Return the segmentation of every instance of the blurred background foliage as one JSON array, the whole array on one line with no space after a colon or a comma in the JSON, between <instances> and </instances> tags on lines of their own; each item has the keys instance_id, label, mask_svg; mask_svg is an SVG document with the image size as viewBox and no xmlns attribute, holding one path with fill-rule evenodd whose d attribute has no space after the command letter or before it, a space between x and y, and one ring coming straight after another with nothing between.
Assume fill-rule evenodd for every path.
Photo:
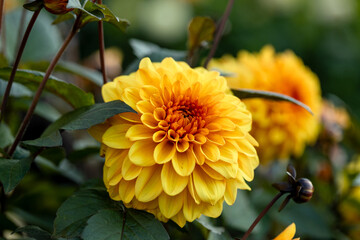
<instances>
[{"instance_id":1,"label":"blurred background foliage","mask_svg":"<svg viewBox=\"0 0 360 240\"><path fill-rule=\"evenodd\" d=\"M321 134L316 144L308 147L302 157L291 160L301 177L308 177L313 183L316 190L313 199L309 204L299 205L291 202L281 213L277 213L278 202L256 229L249 239L263 239L273 237L293 221L297 224L297 235L303 239L360 239L360 129L357 121L360 116L360 69L358 65L360 61L360 0L242 0L235 3L215 57L219 57L226 53L234 55L240 50L257 51L266 44L272 44L278 52L291 48L321 80L322 96L328 100L323 109ZM24 179L7 200L8 210L5 219L0 219L0 231L6 229L8 233L25 224L36 225L52 232L52 222L61 203L87 179L101 176L103 160L98 156L99 145L84 131L63 132L64 146L43 152ZM131 66L138 56L134 50L130 40L137 39L152 43L166 49L177 50L180 58L185 56L188 23L195 16L208 16L218 22L226 6L227 1L209 0L138 0L126 1L104 0L105 4L118 16L129 20L131 25L125 34L105 23L105 38L107 70L111 78L119 75ZM215 233L204 234L204 230L209 223L224 227L233 236L241 236L260 212L276 193L270 183L282 181L285 175L287 162L275 162L268 166L260 166L256 171L255 180L249 184L253 190L249 192L239 192L235 206L225 206L222 217L214 220L202 218L180 230L170 223L167 227L171 237L187 239L220 239ZM100 93L101 77L99 73L97 28L97 24L88 24L80 32L63 57L54 75L94 93L96 102L102 102ZM35 69L44 71L50 59L58 49L63 37L70 27L70 23L66 22L55 26L50 24L54 17L43 11L31 35L22 60L21 68ZM25 136L24 140L37 138L46 127L63 113L71 109L67 104L46 93ZM5 35L0 48L9 62L13 61L18 40L18 24L23 13L21 0L7 0L6 4ZM10 112L6 118L10 130L0 129L2 134L15 134L33 93L22 86L15 86L9 108L19 110ZM0 91L2 96L7 83L1 80ZM199 54L204 57L208 51L204 50ZM30 12L25 15L30 18Z\"/></svg>"}]
</instances>

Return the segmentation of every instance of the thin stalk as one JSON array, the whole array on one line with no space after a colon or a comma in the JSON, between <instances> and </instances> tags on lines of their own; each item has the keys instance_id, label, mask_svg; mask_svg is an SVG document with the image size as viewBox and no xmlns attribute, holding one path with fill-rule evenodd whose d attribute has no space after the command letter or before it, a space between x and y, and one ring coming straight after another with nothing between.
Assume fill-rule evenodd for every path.
<instances>
[{"instance_id":1,"label":"thin stalk","mask_svg":"<svg viewBox=\"0 0 360 240\"><path fill-rule=\"evenodd\" d=\"M213 57L215 53L221 38L222 37L226 22L230 14L234 1L235 0L229 0L227 7L217 29L213 45L212 46L203 66L205 67L203 68L207 68L208 64Z\"/></svg>"},{"instance_id":2,"label":"thin stalk","mask_svg":"<svg viewBox=\"0 0 360 240\"><path fill-rule=\"evenodd\" d=\"M125 230L124 231L126 220L126 210L124 206L123 216L122 227L121 232L121 236L120 240L123 240L123 238Z\"/></svg>"},{"instance_id":3,"label":"thin stalk","mask_svg":"<svg viewBox=\"0 0 360 240\"><path fill-rule=\"evenodd\" d=\"M263 210L258 216L250 227L241 239L242 240L246 240L249 235L250 235L252 231L258 223L262 218L274 204L284 193L283 192L279 192L269 204Z\"/></svg>"},{"instance_id":4,"label":"thin stalk","mask_svg":"<svg viewBox=\"0 0 360 240\"><path fill-rule=\"evenodd\" d=\"M79 29L80 25L80 17L78 16L74 24L72 29L69 34L66 38L63 44L56 55L51 62L37 91L32 102L22 123L18 131L13 144L11 146L7 154L11 157L13 154L23 135L30 121L40 97L43 90L45 86L47 81L55 67L57 63L72 39L75 36Z\"/></svg>"},{"instance_id":5,"label":"thin stalk","mask_svg":"<svg viewBox=\"0 0 360 240\"><path fill-rule=\"evenodd\" d=\"M99 45L100 60L102 76L103 76L103 84L106 84L107 82L107 77L105 65L105 61L104 50L105 46L104 41L104 37L103 22L99 20L98 25ZM98 3L101 4L102 4L102 0L98 0Z\"/></svg>"},{"instance_id":6,"label":"thin stalk","mask_svg":"<svg viewBox=\"0 0 360 240\"><path fill-rule=\"evenodd\" d=\"M20 45L18 51L11 73L5 92L3 98L1 109L0 121L2 120L5 113L5 111L7 103L10 93L11 89L15 76L16 72L22 56L24 50L29 36L31 31L38 16L41 10L41 8L37 10L36 10L33 15L29 23L22 40Z\"/></svg>"}]
</instances>

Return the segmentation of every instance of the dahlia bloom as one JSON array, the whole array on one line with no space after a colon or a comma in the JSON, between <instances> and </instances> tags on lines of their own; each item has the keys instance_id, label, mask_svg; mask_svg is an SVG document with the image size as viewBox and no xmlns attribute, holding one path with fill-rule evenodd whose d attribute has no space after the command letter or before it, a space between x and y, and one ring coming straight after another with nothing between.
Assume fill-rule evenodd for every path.
<instances>
[{"instance_id":1,"label":"dahlia bloom","mask_svg":"<svg viewBox=\"0 0 360 240\"><path fill-rule=\"evenodd\" d=\"M219 73L201 68L193 69L183 62L176 62L171 58L166 58L160 63L152 63L147 57L141 61L137 71L129 75L117 77L114 81L103 85L102 92L104 101L121 100L133 108L137 113L124 112L109 119L104 123L91 128L90 133L102 143L102 151L105 156L105 163L103 171L103 179L111 198L122 201L126 207L149 211L160 220L165 222L171 219L181 227L197 218L202 214L212 217L218 217L221 213L224 200L230 205L234 203L238 189L250 189L244 180L251 181L254 176L254 170L258 165L258 157L254 146L258 145L249 133L251 126L251 114L237 97L225 93L228 89L225 78L221 77Z\"/></svg>"},{"instance_id":2,"label":"dahlia bloom","mask_svg":"<svg viewBox=\"0 0 360 240\"><path fill-rule=\"evenodd\" d=\"M272 240L300 240L300 238L293 239L294 236L296 231L296 227L294 223L291 224L275 238Z\"/></svg>"},{"instance_id":3,"label":"dahlia bloom","mask_svg":"<svg viewBox=\"0 0 360 240\"><path fill-rule=\"evenodd\" d=\"M287 159L292 155L299 156L302 154L306 145L314 142L318 136L319 128L319 120L321 108L321 97L319 81L315 74L308 68L303 63L293 52L287 51L276 55L272 46L265 46L259 53L253 54L243 51L238 54L237 58L230 56L225 56L220 59L212 61L209 66L213 68L229 74L226 78L230 88L245 88L270 91L287 95L296 99L306 104L313 110L314 117L302 108L294 104L287 102L278 102L262 99L247 99L243 101L253 116L253 128L251 134L258 140L260 147L258 150L259 156L262 163L267 163L275 159Z\"/></svg>"}]
</instances>

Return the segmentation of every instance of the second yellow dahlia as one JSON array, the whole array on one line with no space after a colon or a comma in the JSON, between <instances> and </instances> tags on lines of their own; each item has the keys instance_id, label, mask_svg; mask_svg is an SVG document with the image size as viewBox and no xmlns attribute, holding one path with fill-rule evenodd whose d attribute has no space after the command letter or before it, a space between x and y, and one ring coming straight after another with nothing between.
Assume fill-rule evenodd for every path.
<instances>
[{"instance_id":1,"label":"second yellow dahlia","mask_svg":"<svg viewBox=\"0 0 360 240\"><path fill-rule=\"evenodd\" d=\"M121 76L103 86L102 91L104 101L121 100L133 108L137 113L124 112L109 119L104 123L90 129L91 134L102 143L105 161L103 178L111 199L120 200L128 207L145 210L153 214L162 221L172 220L182 227L188 221L192 221L202 214L212 217L218 217L221 213L224 200L229 204L234 203L238 189L250 189L244 180L251 181L254 176L254 170L258 165L258 157L254 146L258 144L249 133L251 126L251 115L242 102L234 96L226 94L228 90L226 80L214 71L208 71L202 68L193 69L183 62L176 62L171 58L166 58L160 63L153 63L147 57L141 61L138 71L127 76Z\"/></svg>"},{"instance_id":2,"label":"second yellow dahlia","mask_svg":"<svg viewBox=\"0 0 360 240\"><path fill-rule=\"evenodd\" d=\"M271 91L287 95L308 105L314 113L314 117L299 106L286 102L278 102L261 99L254 99L244 100L244 102L251 113L253 117L253 129L251 133L259 143L259 156L262 163L267 163L275 159L286 159L293 155L298 156L302 154L306 145L315 141L318 135L321 106L321 97L319 80L313 72L303 64L303 63L292 51L287 51L283 53L277 54L271 46L265 46L259 53L253 54L245 51L239 52L237 58L230 56L225 56L220 59L211 61L209 67L229 74L226 78L230 88L244 88Z\"/></svg>"}]
</instances>

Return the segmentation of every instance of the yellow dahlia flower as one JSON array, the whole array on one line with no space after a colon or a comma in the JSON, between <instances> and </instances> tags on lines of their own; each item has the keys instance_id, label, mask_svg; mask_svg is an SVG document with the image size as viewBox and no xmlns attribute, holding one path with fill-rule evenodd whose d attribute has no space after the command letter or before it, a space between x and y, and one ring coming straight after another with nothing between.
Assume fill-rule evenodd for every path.
<instances>
[{"instance_id":1,"label":"yellow dahlia flower","mask_svg":"<svg viewBox=\"0 0 360 240\"><path fill-rule=\"evenodd\" d=\"M212 217L218 217L221 213L224 200L229 204L234 203L238 189L250 189L244 180L251 181L254 176L254 170L259 163L255 147L257 143L248 132L251 128L251 115L242 102L234 96L225 93L228 89L225 78L221 77L219 73L201 68L193 69L183 62L176 62L171 58L166 58L160 63L153 63L146 57L140 63L139 69L130 75L117 77L114 81L103 85L102 94L105 102L119 99L133 108L137 113L126 112L116 115L105 122L90 129L90 133L102 143L105 160L103 179L111 198L115 200L120 200L128 207L147 211L153 214L160 220L165 222L170 219L183 227L187 221L193 221L202 214Z\"/></svg>"},{"instance_id":2,"label":"yellow dahlia flower","mask_svg":"<svg viewBox=\"0 0 360 240\"><path fill-rule=\"evenodd\" d=\"M272 240L300 240L300 238L293 239L294 236L296 231L296 227L294 223L291 224L282 232L275 238Z\"/></svg>"},{"instance_id":3,"label":"yellow dahlia flower","mask_svg":"<svg viewBox=\"0 0 360 240\"><path fill-rule=\"evenodd\" d=\"M270 91L288 95L304 103L310 107L316 116L313 116L299 106L286 102L278 102L261 99L254 99L244 100L244 102L251 113L253 117L253 129L251 133L258 141L260 146L259 151L259 158L263 164L275 159L285 159L292 155L298 156L302 154L306 144L314 142L317 138L319 125L319 118L321 107L321 97L319 81L315 74L311 72L293 52L287 51L276 55L272 46L266 46L257 54L253 54L243 51L238 54L237 58L229 56L225 56L220 59L212 61L209 66L214 69L218 69L228 74L227 80L230 88L245 88Z\"/></svg>"}]
</instances>

